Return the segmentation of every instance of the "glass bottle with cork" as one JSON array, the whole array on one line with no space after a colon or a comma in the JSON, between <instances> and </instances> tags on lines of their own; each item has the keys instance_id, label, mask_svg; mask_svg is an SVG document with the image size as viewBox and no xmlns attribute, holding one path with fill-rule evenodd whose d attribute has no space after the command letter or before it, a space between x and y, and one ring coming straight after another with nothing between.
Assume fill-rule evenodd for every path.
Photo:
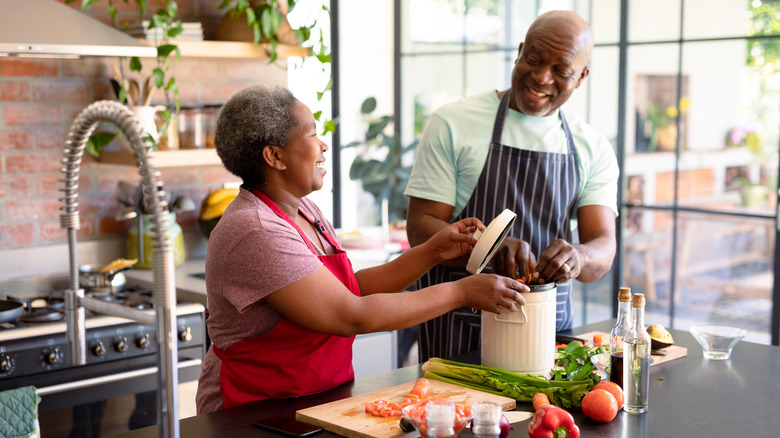
<instances>
[{"instance_id":1,"label":"glass bottle with cork","mask_svg":"<svg viewBox=\"0 0 780 438\"><path fill-rule=\"evenodd\" d=\"M621 287L619 291L618 300L619 303L618 308L617 321L610 332L609 340L610 356L610 367L609 380L623 387L623 341L631 326L631 292L629 287Z\"/></svg>"},{"instance_id":2,"label":"glass bottle with cork","mask_svg":"<svg viewBox=\"0 0 780 438\"><path fill-rule=\"evenodd\" d=\"M632 323L630 329L624 338L623 347L623 387L625 395L624 410L630 414L639 414L647 412L648 404L651 347L650 338L644 326L644 311L645 303L644 294L637 293L632 296Z\"/></svg>"}]
</instances>

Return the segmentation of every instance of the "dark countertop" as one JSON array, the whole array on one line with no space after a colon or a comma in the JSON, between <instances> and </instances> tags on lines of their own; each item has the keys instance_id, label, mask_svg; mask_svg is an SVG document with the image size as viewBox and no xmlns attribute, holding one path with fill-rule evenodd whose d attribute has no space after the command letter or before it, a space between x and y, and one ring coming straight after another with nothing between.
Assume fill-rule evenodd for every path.
<instances>
[{"instance_id":1,"label":"dark countertop","mask_svg":"<svg viewBox=\"0 0 780 438\"><path fill-rule=\"evenodd\" d=\"M780 425L778 410L780 403L780 377L774 375L780 368L780 348L742 341L734 348L731 358L725 361L704 360L701 348L687 331L670 330L677 344L689 348L687 357L652 366L650 380L649 411L642 415L629 415L621 410L611 423L598 423L586 417L579 411L572 412L583 437L610 437L633 438L656 437L724 437L775 436ZM276 413L293 416L296 410L413 381L422 376L420 366L413 366L358 379L318 395L284 400L268 400L209 414L180 420L180 437L226 437L243 438L283 436L252 427L252 420ZM159 436L157 428L152 427L116 435L122 438L149 438ZM574 334L596 331L609 331L614 321L604 321L574 329ZM528 420L515 424L510 437L527 437ZM531 403L518 403L517 410L532 411ZM315 436L323 438L336 435L325 431ZM459 437L466 438L473 436L467 428Z\"/></svg>"}]
</instances>

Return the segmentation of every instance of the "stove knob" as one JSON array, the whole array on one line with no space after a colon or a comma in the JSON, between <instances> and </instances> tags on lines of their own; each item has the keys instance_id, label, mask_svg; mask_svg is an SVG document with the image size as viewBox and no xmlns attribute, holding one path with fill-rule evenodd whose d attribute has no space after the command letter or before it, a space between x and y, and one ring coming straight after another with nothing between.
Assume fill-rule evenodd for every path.
<instances>
[{"instance_id":1,"label":"stove knob","mask_svg":"<svg viewBox=\"0 0 780 438\"><path fill-rule=\"evenodd\" d=\"M99 357L104 355L105 353L105 348L102 342L103 341L98 341L97 345L95 345L92 349L93 354Z\"/></svg>"},{"instance_id":2,"label":"stove knob","mask_svg":"<svg viewBox=\"0 0 780 438\"><path fill-rule=\"evenodd\" d=\"M12 363L11 359L8 355L2 354L4 355L0 355L0 372L8 372L12 370L13 363Z\"/></svg>"},{"instance_id":3,"label":"stove knob","mask_svg":"<svg viewBox=\"0 0 780 438\"><path fill-rule=\"evenodd\" d=\"M54 349L45 356L46 362L50 364L57 364L57 363L61 362L61 358L59 349L56 346Z\"/></svg>"},{"instance_id":4,"label":"stove knob","mask_svg":"<svg viewBox=\"0 0 780 438\"><path fill-rule=\"evenodd\" d=\"M126 337L122 337L121 340L118 341L115 346L115 350L118 352L123 353L127 351L128 350L127 339Z\"/></svg>"},{"instance_id":5,"label":"stove knob","mask_svg":"<svg viewBox=\"0 0 780 438\"><path fill-rule=\"evenodd\" d=\"M187 328L183 331L179 333L179 339L184 342L190 342L192 339L191 327L185 327Z\"/></svg>"},{"instance_id":6,"label":"stove knob","mask_svg":"<svg viewBox=\"0 0 780 438\"><path fill-rule=\"evenodd\" d=\"M146 349L149 345L149 335L150 334L146 333L142 337L137 339L136 341L136 345L140 348L142 349Z\"/></svg>"}]
</instances>

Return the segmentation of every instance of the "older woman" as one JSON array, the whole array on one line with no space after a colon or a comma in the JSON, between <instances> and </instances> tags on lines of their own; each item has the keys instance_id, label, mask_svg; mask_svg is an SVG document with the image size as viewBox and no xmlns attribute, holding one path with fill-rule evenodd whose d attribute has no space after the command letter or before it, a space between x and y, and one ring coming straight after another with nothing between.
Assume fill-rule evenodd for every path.
<instances>
[{"instance_id":1,"label":"older woman","mask_svg":"<svg viewBox=\"0 0 780 438\"><path fill-rule=\"evenodd\" d=\"M518 292L528 288L513 279L485 273L411 292L398 294L438 262L468 254L475 242L470 233L483 224L473 217L448 226L425 243L406 252L392 262L353 273L350 262L334 238L335 230L315 205L305 197L323 186L326 144L318 138L313 113L284 87L253 86L234 95L220 112L214 145L225 167L243 180L242 189L210 235L206 263L206 275L209 309L208 328L213 344L206 355L196 397L199 414L263 399L293 397L325 391L353 379L352 344L356 334L399 329L413 326L463 305L497 313L500 307L514 311L525 302Z\"/></svg>"}]
</instances>

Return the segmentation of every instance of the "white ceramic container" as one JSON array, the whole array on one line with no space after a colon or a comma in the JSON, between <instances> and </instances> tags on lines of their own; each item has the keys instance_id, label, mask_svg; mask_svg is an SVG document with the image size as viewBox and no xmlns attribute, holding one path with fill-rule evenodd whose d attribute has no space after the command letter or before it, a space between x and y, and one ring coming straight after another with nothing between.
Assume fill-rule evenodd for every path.
<instances>
[{"instance_id":1,"label":"white ceramic container","mask_svg":"<svg viewBox=\"0 0 780 438\"><path fill-rule=\"evenodd\" d=\"M556 326L556 286L554 282L542 285L530 285L531 291L523 294L527 304L517 312L503 310L501 315L483 311L481 317L481 360L484 365L522 373L542 374L546 375L554 365Z\"/></svg>"}]
</instances>

